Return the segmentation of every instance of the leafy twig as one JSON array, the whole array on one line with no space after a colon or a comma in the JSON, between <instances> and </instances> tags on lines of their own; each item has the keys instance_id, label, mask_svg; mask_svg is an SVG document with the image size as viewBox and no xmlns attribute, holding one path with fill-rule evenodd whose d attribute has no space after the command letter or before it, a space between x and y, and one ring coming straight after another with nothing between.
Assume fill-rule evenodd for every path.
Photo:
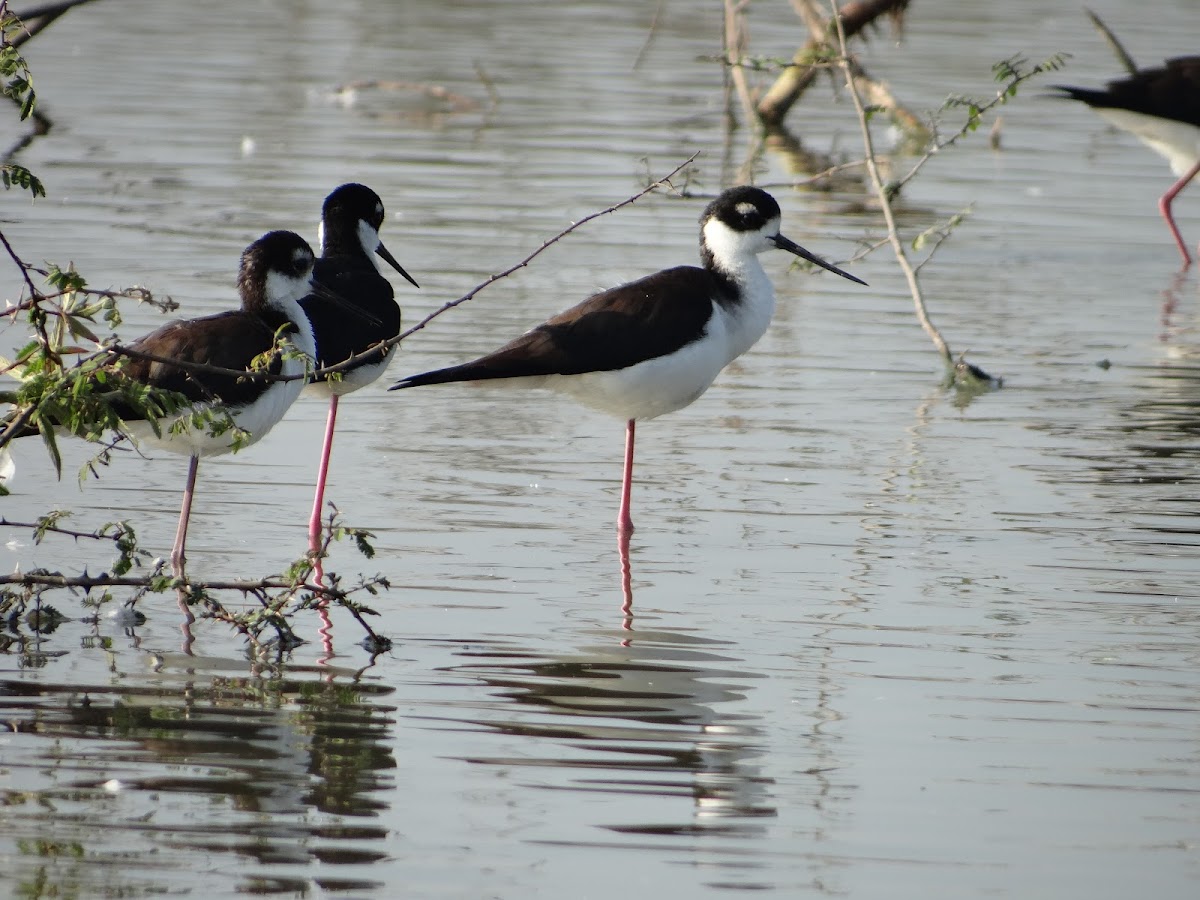
<instances>
[{"instance_id":1,"label":"leafy twig","mask_svg":"<svg viewBox=\"0 0 1200 900\"><path fill-rule=\"evenodd\" d=\"M888 195L895 195L924 168L933 156L955 144L967 135L978 129L986 114L996 107L1006 104L1017 92L1018 87L1028 80L1044 73L1061 69L1070 55L1063 53L1058 53L1026 70L1026 60L1018 55L994 64L992 70L996 81L1003 84L993 97L985 101L967 97L955 96L949 97L942 109L965 108L968 114L960 129L944 139L937 131L937 123L933 123L934 139L927 151L912 166L906 175L888 185Z\"/></svg>"}]
</instances>

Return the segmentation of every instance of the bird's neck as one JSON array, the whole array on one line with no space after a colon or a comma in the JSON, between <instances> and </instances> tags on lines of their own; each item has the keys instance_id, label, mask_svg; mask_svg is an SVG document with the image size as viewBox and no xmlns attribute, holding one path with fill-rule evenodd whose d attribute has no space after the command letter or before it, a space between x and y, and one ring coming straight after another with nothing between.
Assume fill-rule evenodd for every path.
<instances>
[{"instance_id":1,"label":"bird's neck","mask_svg":"<svg viewBox=\"0 0 1200 900\"><path fill-rule=\"evenodd\" d=\"M725 318L730 341L729 356L730 361L745 352L764 335L775 311L775 295L773 285L756 255L748 255L734 260L732 265L708 267L717 281L729 285L731 290L722 292L714 299Z\"/></svg>"},{"instance_id":2,"label":"bird's neck","mask_svg":"<svg viewBox=\"0 0 1200 900\"><path fill-rule=\"evenodd\" d=\"M341 228L325 228L323 222L320 232L322 258L350 258L375 268L374 253L380 242L378 232L365 222L360 220L354 231Z\"/></svg>"},{"instance_id":3,"label":"bird's neck","mask_svg":"<svg viewBox=\"0 0 1200 900\"><path fill-rule=\"evenodd\" d=\"M334 258L352 258L357 261L370 262L370 258L364 251L358 237L354 235L345 236L334 233L326 235L321 256L325 259Z\"/></svg>"},{"instance_id":4,"label":"bird's neck","mask_svg":"<svg viewBox=\"0 0 1200 900\"><path fill-rule=\"evenodd\" d=\"M290 297L277 298L258 311L259 316L272 332L278 332L280 328L287 326L283 333L297 350L311 357L316 357L316 341L311 324L297 300Z\"/></svg>"}]
</instances>

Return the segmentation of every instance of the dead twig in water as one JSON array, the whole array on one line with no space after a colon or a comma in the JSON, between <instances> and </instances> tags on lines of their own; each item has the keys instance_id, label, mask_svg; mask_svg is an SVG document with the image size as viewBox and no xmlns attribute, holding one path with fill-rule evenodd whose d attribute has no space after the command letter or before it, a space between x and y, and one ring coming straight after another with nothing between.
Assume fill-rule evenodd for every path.
<instances>
[{"instance_id":1,"label":"dead twig in water","mask_svg":"<svg viewBox=\"0 0 1200 900\"><path fill-rule=\"evenodd\" d=\"M1061 68L1067 56L1060 54L1027 68L1024 58L1016 56L993 65L994 78L1003 85L987 102L961 97L950 97L945 108L958 107L967 109L967 116L959 131L944 139L938 135L936 120L933 125L933 141L903 178L885 184L880 174L867 114L854 74L854 63L847 55L846 38L836 0L830 0L840 53L839 64L845 76L846 84L857 114L865 148L868 173L887 226L887 238L908 283L918 320L940 354L947 372L947 384L971 390L995 388L1003 383L962 359L955 360L946 341L930 319L919 283L919 270L929 259L914 267L900 238L891 201L933 156L978 128L986 112L1005 103L1016 94L1018 86L1036 75ZM968 213L969 209L958 213L946 222L927 230L914 241L915 248L928 243L934 251L948 236L953 227Z\"/></svg>"},{"instance_id":2,"label":"dead twig in water","mask_svg":"<svg viewBox=\"0 0 1200 900\"><path fill-rule=\"evenodd\" d=\"M785 69L759 101L756 108L760 119L766 127L779 127L787 113L816 77L821 68L819 64L832 41L825 37L813 37L794 54L793 64ZM844 10L835 13L838 33L853 37L882 15L901 16L910 0L861 0L847 5ZM833 37L834 25L828 24L826 33ZM805 16L806 21L812 26L811 16ZM843 48L841 56L848 55Z\"/></svg>"},{"instance_id":3,"label":"dead twig in water","mask_svg":"<svg viewBox=\"0 0 1200 900\"><path fill-rule=\"evenodd\" d=\"M1131 75L1136 74L1137 70L1136 64L1121 42L1097 14L1085 6L1083 10L1093 24L1101 33L1126 71Z\"/></svg>"},{"instance_id":4,"label":"dead twig in water","mask_svg":"<svg viewBox=\"0 0 1200 900\"><path fill-rule=\"evenodd\" d=\"M725 58L731 63L743 59L747 42L744 20L744 12L749 0L724 0L723 38ZM740 65L728 65L725 69L727 78L732 85L742 106L747 122L755 120L755 104L750 94L744 67Z\"/></svg>"},{"instance_id":5,"label":"dead twig in water","mask_svg":"<svg viewBox=\"0 0 1200 900\"><path fill-rule=\"evenodd\" d=\"M444 86L432 83L389 80L358 80L339 85L332 89L333 95L348 95L359 91L370 90L417 93L448 104L452 112L466 112L480 108L481 104L472 98L450 90Z\"/></svg>"}]
</instances>

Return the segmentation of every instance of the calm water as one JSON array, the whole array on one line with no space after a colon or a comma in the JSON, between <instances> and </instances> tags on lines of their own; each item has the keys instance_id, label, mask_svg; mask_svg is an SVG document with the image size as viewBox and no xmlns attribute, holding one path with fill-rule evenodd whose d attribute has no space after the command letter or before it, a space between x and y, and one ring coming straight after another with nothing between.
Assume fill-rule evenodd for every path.
<instances>
[{"instance_id":1,"label":"calm water","mask_svg":"<svg viewBox=\"0 0 1200 900\"><path fill-rule=\"evenodd\" d=\"M53 601L70 619L49 636L14 624L0 639L0 857L11 896L134 896L697 897L752 891L799 897L1194 897L1200 887L1200 273L1176 276L1177 254L1154 203L1171 179L1166 164L1083 109L1040 98L1032 86L1005 113L1001 153L980 136L934 162L905 197L900 215L911 234L971 204L974 213L924 273L934 315L952 343L1007 384L966 405L938 389L939 368L886 251L853 267L872 287L788 272L786 258L768 258L781 301L771 332L691 408L641 427L631 562L632 619L625 616L614 528L623 426L551 395L453 387L387 394L379 384L344 401L329 495L349 522L378 533L374 561L338 545L328 569L391 579L374 624L396 647L372 659L353 620L336 617L328 648L312 615L297 622L306 643L276 673L255 668L228 627L199 622L187 655L173 598L147 597L138 627L63 595ZM470 357L601 287L695 258L695 217L744 164L748 135L725 132L716 3L174 3L110 0L71 13L27 47L44 107L57 124L22 157L48 183L48 200L4 196L0 225L27 259L73 260L96 287L146 284L198 315L231 305L238 252L269 227L314 232L321 198L345 179L368 182L389 204L385 241L423 288L394 279L410 323L519 259L572 220L614 203L700 149L689 200L659 195L593 224L404 344L396 376ZM989 88L992 60L1072 51L1072 68L1047 82L1102 83L1118 66L1076 8L930 1L916 4L902 43L880 33L863 61L918 110ZM249 453L204 463L190 541L193 576L257 578L301 555L325 404L307 399ZM76 446L58 483L37 446L17 447L18 481L1 512L17 522L62 505L82 530L127 517L153 553L170 547L185 467L181 458L124 456L81 491L72 474L88 453ZM826 194L789 190L795 160L770 151L754 173L782 201L785 235L840 260L879 227L853 180ZM1194 51L1195 3L1131 4L1095 3L1142 65ZM853 158L859 143L849 104L821 88L792 114L807 149ZM5 527L2 566L101 571L106 550ZM788 56L802 35L787 4L756 4L749 19L753 52ZM463 110L403 88L334 96L336 86L366 78L437 84L476 103ZM1200 187L1175 204L1184 235L1200 241ZM135 308L122 332L134 336L159 320ZM20 291L11 266L0 269L5 298Z\"/></svg>"}]
</instances>

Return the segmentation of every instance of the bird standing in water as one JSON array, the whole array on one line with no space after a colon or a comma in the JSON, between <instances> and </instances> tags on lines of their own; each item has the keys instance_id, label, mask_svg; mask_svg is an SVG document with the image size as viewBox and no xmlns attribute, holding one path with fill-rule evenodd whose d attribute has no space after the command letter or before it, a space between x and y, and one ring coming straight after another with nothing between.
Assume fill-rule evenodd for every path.
<instances>
[{"instance_id":1,"label":"bird standing in water","mask_svg":"<svg viewBox=\"0 0 1200 900\"><path fill-rule=\"evenodd\" d=\"M322 255L316 262L314 280L326 291L369 314L370 318L346 316L343 308L322 293L311 293L300 302L313 325L318 368L336 365L400 333L401 315L390 283L380 273L373 258L376 253L415 287L419 287L381 242L379 234L384 218L384 207L377 193L362 184L348 183L330 192L323 205L320 232ZM386 369L394 353L394 346L366 356L341 372L341 378L315 377L305 392L329 397L329 409L309 527L310 547L319 548L323 500L340 397L376 381Z\"/></svg>"},{"instance_id":2,"label":"bird standing in water","mask_svg":"<svg viewBox=\"0 0 1200 900\"><path fill-rule=\"evenodd\" d=\"M752 347L767 330L775 308L774 288L757 256L768 249L783 249L857 283L866 283L817 257L780 234L781 212L775 199L761 189L742 185L725 191L705 209L700 219L700 254L703 267L680 265L594 295L489 354L467 363L404 378L390 389L454 382L501 379L520 386L550 388L568 394L585 405L619 417L627 422L622 494L616 527L625 536L633 531L630 504L636 422L681 409L699 398L725 366Z\"/></svg>"},{"instance_id":3,"label":"bird standing in water","mask_svg":"<svg viewBox=\"0 0 1200 900\"><path fill-rule=\"evenodd\" d=\"M1113 125L1132 134L1168 160L1177 180L1159 200L1159 209L1171 232L1184 259L1184 267L1190 266L1192 258L1171 213L1171 204L1184 187L1200 173L1200 55L1168 60L1163 67L1138 70L1128 77L1110 81L1103 90L1066 86L1053 86L1065 98L1084 102Z\"/></svg>"},{"instance_id":4,"label":"bird standing in water","mask_svg":"<svg viewBox=\"0 0 1200 900\"><path fill-rule=\"evenodd\" d=\"M241 299L241 309L170 323L128 345L134 355L121 370L121 375L145 385L185 395L188 404L153 421L128 417L119 408L124 430L137 440L191 457L172 557L175 567L184 565L186 538L199 459L258 442L282 417L303 389L306 360L277 353L264 371L273 375L291 376L291 381L212 373L172 364L185 363L243 371L250 370L256 359L274 350L280 335L298 352L311 359L316 350L311 326L298 301L312 291L313 251L300 236L288 231L272 231L253 243L243 252L237 284ZM198 411L226 410L237 429L212 429L189 421Z\"/></svg>"}]
</instances>

